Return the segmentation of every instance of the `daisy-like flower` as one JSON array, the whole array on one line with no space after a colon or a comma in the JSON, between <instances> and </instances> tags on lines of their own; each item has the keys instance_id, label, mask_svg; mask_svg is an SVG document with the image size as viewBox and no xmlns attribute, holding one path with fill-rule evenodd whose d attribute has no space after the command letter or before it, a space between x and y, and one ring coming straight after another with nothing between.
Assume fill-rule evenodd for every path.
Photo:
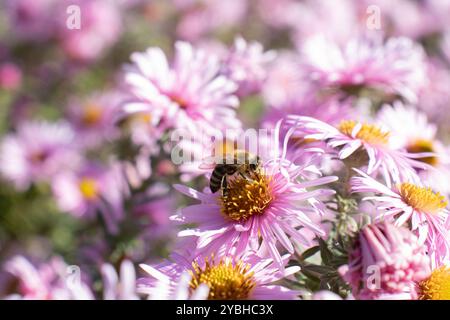
<instances>
[{"instance_id":1,"label":"daisy-like flower","mask_svg":"<svg viewBox=\"0 0 450 320\"><path fill-rule=\"evenodd\" d=\"M139 299L139 298L136 292L136 276L134 267L131 261L125 260L121 263L120 270L120 280L116 271L112 265L108 264L102 264L101 270L103 281L103 296L104 300L135 300Z\"/></svg>"},{"instance_id":2,"label":"daisy-like flower","mask_svg":"<svg viewBox=\"0 0 450 320\"><path fill-rule=\"evenodd\" d=\"M234 27L240 24L244 20L250 4L245 1L237 0L230 0L226 1L216 0L208 0L199 2L190 0L174 0L173 3L177 12L181 13L179 22L176 27L177 36L183 39L193 41L199 40L203 36L222 30Z\"/></svg>"},{"instance_id":3,"label":"daisy-like flower","mask_svg":"<svg viewBox=\"0 0 450 320\"><path fill-rule=\"evenodd\" d=\"M423 182L444 193L450 194L450 186L448 182L450 180L450 149L442 144L436 137L437 127L429 123L425 114L410 106L405 106L399 102L392 106L388 105L384 106L377 115L378 121L388 128L392 135L391 140L393 145L398 148L404 149L411 154L430 153L435 155L418 158L416 159L432 166L433 168L429 170L420 170L419 175Z\"/></svg>"},{"instance_id":4,"label":"daisy-like flower","mask_svg":"<svg viewBox=\"0 0 450 320\"><path fill-rule=\"evenodd\" d=\"M201 202L184 208L172 219L181 224L193 224L197 227L181 231L178 236L197 236L197 250L202 253L207 254L213 253L223 249L226 254L235 251L239 253L249 248L257 251L261 240L262 246L266 247L274 261L281 267L281 256L277 244L280 243L284 249L291 253L295 251L291 241L294 240L307 247L312 245L311 241L303 235L303 228L310 231L319 236L325 236L320 224L313 221L313 217L318 216L325 211L319 197L332 195L335 191L317 188L310 190L306 188L317 187L334 181L338 178L333 176L316 178L311 176L312 172L319 172L315 165L320 159L320 153L299 150L297 154L288 153L287 146L292 131L287 133L284 139L282 148L278 146L281 121L277 126L273 135L274 143L265 157L262 151L256 151L262 162L256 170L251 170L248 177L241 176L237 174L227 177L228 184L226 193L221 191L212 194L208 189L202 192L177 184L175 188L186 195ZM301 164L295 164L295 160L302 158ZM291 161L287 158L288 154Z\"/></svg>"},{"instance_id":5,"label":"daisy-like flower","mask_svg":"<svg viewBox=\"0 0 450 320\"><path fill-rule=\"evenodd\" d=\"M130 113L142 112L158 115L162 120L161 126L187 130L191 132L205 131L207 133L213 133L223 129L240 127L240 122L235 116L235 109L238 105L238 99L234 94L237 88L236 84L220 73L221 69L220 59L216 56L201 50L195 50L190 44L178 41L175 45L175 55L171 65L160 48L150 48L142 53L133 53L131 59L134 64L127 69L125 80L133 97L124 106L125 112Z\"/></svg>"},{"instance_id":6,"label":"daisy-like flower","mask_svg":"<svg viewBox=\"0 0 450 320\"><path fill-rule=\"evenodd\" d=\"M15 291L9 294L6 298L11 299L44 300L65 300L69 299L82 300L92 300L94 297L90 289L82 280L80 274L69 274L70 270L63 260L58 257L54 257L46 263L42 263L36 266L22 256L15 256L6 262L3 269L17 281L18 285Z\"/></svg>"},{"instance_id":7,"label":"daisy-like flower","mask_svg":"<svg viewBox=\"0 0 450 320\"><path fill-rule=\"evenodd\" d=\"M322 87L336 87L345 92L353 91L360 88L368 88L381 90L387 94L399 95L413 102L417 100L416 92L426 83L423 49L407 38L390 38L383 44L380 38L368 39L357 39L349 41L343 48L322 36L313 36L306 40L302 49L305 67L311 73L311 79Z\"/></svg>"},{"instance_id":8,"label":"daisy-like flower","mask_svg":"<svg viewBox=\"0 0 450 320\"><path fill-rule=\"evenodd\" d=\"M248 43L243 38L239 37L235 39L234 44L224 62L225 74L239 85L238 94L242 96L248 95L259 91L263 83L267 77L268 64L274 60L275 56L275 51L270 51L264 52L263 46L257 42Z\"/></svg>"},{"instance_id":9,"label":"daisy-like flower","mask_svg":"<svg viewBox=\"0 0 450 320\"><path fill-rule=\"evenodd\" d=\"M418 283L419 298L423 300L450 300L450 268L447 266L441 266L441 267L434 269L429 277L423 280Z\"/></svg>"},{"instance_id":10,"label":"daisy-like flower","mask_svg":"<svg viewBox=\"0 0 450 320\"><path fill-rule=\"evenodd\" d=\"M58 2L54 0L44 0L36 2L27 0L8 0L3 2L2 6L7 18L8 18L11 30L14 30L15 36L21 39L32 41L41 41L46 40L51 37L56 24L52 16L55 13L53 9Z\"/></svg>"},{"instance_id":11,"label":"daisy-like flower","mask_svg":"<svg viewBox=\"0 0 450 320\"><path fill-rule=\"evenodd\" d=\"M326 142L327 146L335 150L339 159L347 159L351 162L352 166L361 167L366 167L365 171L370 175L381 174L389 186L393 182L404 180L415 181L420 181L415 168L424 169L430 168L427 164L413 159L424 154L417 154L413 155L402 150L397 150L392 147L390 139L390 132L379 126L374 124L364 123L353 120L343 120L335 127L314 118L302 116L298 116L290 115L287 122L289 126L297 127L297 135L306 139L312 139Z\"/></svg>"},{"instance_id":12,"label":"daisy-like flower","mask_svg":"<svg viewBox=\"0 0 450 320\"><path fill-rule=\"evenodd\" d=\"M244 256L218 258L214 256L198 257L193 260L177 254L172 254L173 263L168 261L154 267L142 264L140 266L149 276L138 280L138 291L151 297L163 295L177 299L198 298L213 300L239 300L294 299L298 293L296 292L272 283L299 271L299 267L291 267L281 270L273 263L272 259L263 259L255 255L248 254ZM284 264L288 261L289 254L283 257ZM165 293L160 292L162 288L166 289Z\"/></svg>"},{"instance_id":13,"label":"daisy-like flower","mask_svg":"<svg viewBox=\"0 0 450 320\"><path fill-rule=\"evenodd\" d=\"M76 147L74 134L70 126L66 122L51 123L36 121L20 123L16 132L6 135L0 145L0 171L3 176L14 183L17 188L24 189L34 182L47 182L56 174L62 171L76 167L80 159Z\"/></svg>"},{"instance_id":14,"label":"daisy-like flower","mask_svg":"<svg viewBox=\"0 0 450 320\"><path fill-rule=\"evenodd\" d=\"M73 60L80 62L91 62L103 55L110 47L116 43L120 36L123 28L120 8L117 2L104 0L59 0L56 6L57 10L53 13L58 17L57 21L56 34L60 46L66 55ZM77 5L82 13L82 20L80 29L67 27L67 15L66 10L71 5Z\"/></svg>"},{"instance_id":15,"label":"daisy-like flower","mask_svg":"<svg viewBox=\"0 0 450 320\"><path fill-rule=\"evenodd\" d=\"M416 236L407 229L384 222L383 223L367 225L360 231L354 247L349 256L349 263L339 269L345 280L349 282L352 288L352 292L356 299L370 300L375 299L417 299L416 282L423 280L430 275L429 260L424 247L419 244Z\"/></svg>"},{"instance_id":16,"label":"daisy-like flower","mask_svg":"<svg viewBox=\"0 0 450 320\"><path fill-rule=\"evenodd\" d=\"M450 250L449 225L449 213L446 208L447 204L445 197L438 193L433 192L431 188L407 182L397 183L390 188L375 180L361 171L356 171L362 176L356 176L351 179L352 191L364 193L369 192L377 195L365 197L364 200L373 200L377 208L377 213L375 219L382 220L394 220L396 226L409 225L411 230L418 235L419 243L426 243L428 249L428 253L432 258L432 262L440 263L449 257Z\"/></svg>"},{"instance_id":17,"label":"daisy-like flower","mask_svg":"<svg viewBox=\"0 0 450 320\"><path fill-rule=\"evenodd\" d=\"M88 164L77 171L66 171L56 175L52 182L52 187L57 203L62 211L66 211L77 217L82 217L91 218L95 217L97 212L101 213L110 232L115 233L118 229L118 223L123 217L123 211L122 204L124 195L127 191L124 180L118 167L107 168L94 164Z\"/></svg>"},{"instance_id":18,"label":"daisy-like flower","mask_svg":"<svg viewBox=\"0 0 450 320\"><path fill-rule=\"evenodd\" d=\"M121 103L122 97L116 93L110 92L111 93L96 94L83 101L73 100L69 105L67 111L67 117L73 126L77 133L77 138L79 139L80 143L88 147L96 147L104 141L113 139L117 137L119 132L115 123L119 109L119 104Z\"/></svg>"}]
</instances>

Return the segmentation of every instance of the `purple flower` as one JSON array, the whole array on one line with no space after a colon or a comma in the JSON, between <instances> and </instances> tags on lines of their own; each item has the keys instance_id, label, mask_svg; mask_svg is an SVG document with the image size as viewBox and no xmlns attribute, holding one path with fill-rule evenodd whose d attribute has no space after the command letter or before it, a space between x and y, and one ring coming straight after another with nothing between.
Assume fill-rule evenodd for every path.
<instances>
[{"instance_id":1,"label":"purple flower","mask_svg":"<svg viewBox=\"0 0 450 320\"><path fill-rule=\"evenodd\" d=\"M248 178L237 176L229 180L227 193L218 192L213 194L208 191L201 192L177 184L175 188L186 195L199 201L201 203L183 208L178 215L172 218L180 223L191 223L197 226L180 232L178 236L197 236L197 250L202 253L213 253L223 249L225 254L234 251L239 253L249 249L258 250L260 241L277 264L281 267L281 258L279 244L290 253L294 252L293 240L297 241L306 246L311 246L311 241L307 239L299 228L303 228L321 236L325 234L320 225L312 218L323 211L323 205L317 198L333 194L333 190L319 189L308 191L308 187L317 187L335 181L336 177L329 177L311 178L311 172L318 173L315 165L320 157L319 153L311 153L298 151L295 155L288 152L287 143L289 132L284 139L282 149L276 143L270 150L270 157L265 157L260 151L258 154L262 160L261 168L252 173ZM274 135L274 142L278 143L278 130ZM287 154L293 161L302 159L298 165L288 159Z\"/></svg>"},{"instance_id":2,"label":"purple flower","mask_svg":"<svg viewBox=\"0 0 450 320\"><path fill-rule=\"evenodd\" d=\"M257 42L246 42L242 37L237 37L234 42L234 44L224 62L224 73L238 85L238 92L239 96L246 96L258 92L262 86L267 77L268 64L274 60L275 56L275 51L270 51L264 52L263 46Z\"/></svg>"},{"instance_id":3,"label":"purple flower","mask_svg":"<svg viewBox=\"0 0 450 320\"><path fill-rule=\"evenodd\" d=\"M6 297L8 299L54 300L65 300L69 299L82 300L91 300L94 298L92 293L88 286L82 280L80 274L68 274L68 267L63 260L57 257L52 258L46 263L42 263L36 266L30 263L27 259L22 256L15 256L6 262L3 269L18 281L17 291ZM65 277L66 275L74 278Z\"/></svg>"},{"instance_id":4,"label":"purple flower","mask_svg":"<svg viewBox=\"0 0 450 320\"><path fill-rule=\"evenodd\" d=\"M122 203L127 191L124 180L119 167L113 166L109 168L100 166L95 164L88 164L75 171L66 171L56 175L52 181L52 188L57 202L61 210L66 211L75 216L79 217L94 218L97 212L101 212L109 232L114 233L118 232L118 224L123 218L123 212Z\"/></svg>"},{"instance_id":5,"label":"purple flower","mask_svg":"<svg viewBox=\"0 0 450 320\"><path fill-rule=\"evenodd\" d=\"M70 126L64 122L51 123L39 121L31 121L19 124L16 133L10 133L3 138L0 147L0 171L4 177L11 181L20 189L26 189L31 183L43 181L47 182L54 176L61 171L76 167L80 161L75 142L74 134Z\"/></svg>"},{"instance_id":6,"label":"purple flower","mask_svg":"<svg viewBox=\"0 0 450 320\"><path fill-rule=\"evenodd\" d=\"M364 193L368 192L376 194L364 198L364 200L372 200L376 205L377 209L376 220L393 220L396 226L410 225L412 230L418 235L418 240L420 244L426 243L429 255L439 264L450 257L450 225L449 212L446 208L448 203L445 197L420 184L415 184L407 182L401 182L391 187L387 187L360 171L355 169L361 176L351 178L352 191L357 192Z\"/></svg>"},{"instance_id":7,"label":"purple flower","mask_svg":"<svg viewBox=\"0 0 450 320\"><path fill-rule=\"evenodd\" d=\"M117 120L120 104L123 98L115 92L110 92L101 94L94 94L83 101L76 100L72 100L68 107L67 117L77 132L77 138L81 144L87 147L95 147L102 143L105 139L107 141L118 137L119 132L115 122Z\"/></svg>"},{"instance_id":8,"label":"purple flower","mask_svg":"<svg viewBox=\"0 0 450 320\"><path fill-rule=\"evenodd\" d=\"M270 259L263 259L255 255L249 254L238 257L228 257L218 258L213 256L209 257L198 257L193 260L174 253L171 257L173 262L167 261L159 265L153 266L141 264L141 267L149 276L138 280L138 291L143 294L161 299L187 299L191 294L193 299L228 300L245 300L249 299L260 300L295 299L298 293L294 291L272 283L299 271L299 267L290 267L281 269ZM285 255L283 259L283 265L287 262L289 255Z\"/></svg>"},{"instance_id":9,"label":"purple flower","mask_svg":"<svg viewBox=\"0 0 450 320\"><path fill-rule=\"evenodd\" d=\"M101 266L101 271L103 279L103 296L104 300L135 300L139 299L136 293L136 277L134 267L131 261L125 259L120 266L120 274L118 275L116 271L112 265L106 263Z\"/></svg>"},{"instance_id":10,"label":"purple flower","mask_svg":"<svg viewBox=\"0 0 450 320\"><path fill-rule=\"evenodd\" d=\"M342 89L356 87L364 87L383 90L387 94L397 94L413 102L417 102L417 92L426 82L426 66L424 62L424 54L422 48L407 38L391 38L382 44L379 38L369 39L357 39L347 42L345 46L341 47L321 36L314 36L306 40L302 48L305 70L310 73L311 80L321 87L337 87Z\"/></svg>"},{"instance_id":11,"label":"purple flower","mask_svg":"<svg viewBox=\"0 0 450 320\"><path fill-rule=\"evenodd\" d=\"M425 253L425 247L418 244L417 239L410 231L402 227L395 227L387 222L365 226L359 233L354 248L350 253L348 265L341 267L340 271L351 286L353 294L356 299L417 299L416 283L428 277L430 273L430 264L429 259Z\"/></svg>"},{"instance_id":12,"label":"purple flower","mask_svg":"<svg viewBox=\"0 0 450 320\"><path fill-rule=\"evenodd\" d=\"M413 154L393 148L389 131L377 125L351 120L343 120L335 127L314 118L303 116L296 116L290 115L287 122L291 126L297 127L297 132L294 136L306 139L310 139L318 141L324 141L329 148L334 149L339 159L346 159L353 155L356 162L353 166L364 167L366 172L370 175L381 174L388 184L394 182L403 180L418 181L420 180L414 168L428 169L429 165L414 159L423 156L428 154Z\"/></svg>"},{"instance_id":13,"label":"purple flower","mask_svg":"<svg viewBox=\"0 0 450 320\"><path fill-rule=\"evenodd\" d=\"M236 84L224 76L220 74L221 65L218 57L208 54L201 50L195 50L190 44L178 41L175 45L175 54L172 64L169 64L162 50L158 48L150 48L142 53L135 53L130 57L134 64L128 68L125 79L134 100L125 104L124 109L127 113L146 113L160 118L164 127L188 130L193 133L203 130L207 133L212 133L229 128L240 128L240 121L236 118L234 109L238 106L238 100L234 94L237 88Z\"/></svg>"}]
</instances>

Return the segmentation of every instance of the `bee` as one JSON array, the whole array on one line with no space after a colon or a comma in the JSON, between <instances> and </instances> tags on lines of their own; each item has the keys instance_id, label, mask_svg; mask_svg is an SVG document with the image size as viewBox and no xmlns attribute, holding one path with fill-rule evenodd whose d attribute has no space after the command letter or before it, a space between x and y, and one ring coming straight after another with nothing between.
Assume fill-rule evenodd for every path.
<instances>
[{"instance_id":1,"label":"bee","mask_svg":"<svg viewBox=\"0 0 450 320\"><path fill-rule=\"evenodd\" d=\"M227 194L228 186L227 177L238 174L247 180L252 173L256 173L260 165L260 157L244 150L235 150L233 154L233 159L224 159L225 161L219 164L216 164L212 172L210 180L210 189L212 193L216 193L220 188L225 196L226 192Z\"/></svg>"}]
</instances>

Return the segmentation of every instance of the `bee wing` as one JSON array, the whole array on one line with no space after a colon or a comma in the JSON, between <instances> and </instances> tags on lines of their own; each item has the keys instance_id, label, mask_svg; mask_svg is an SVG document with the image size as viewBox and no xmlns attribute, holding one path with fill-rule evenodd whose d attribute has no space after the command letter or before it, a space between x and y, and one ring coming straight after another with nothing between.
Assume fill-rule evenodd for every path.
<instances>
[{"instance_id":1,"label":"bee wing","mask_svg":"<svg viewBox=\"0 0 450 320\"><path fill-rule=\"evenodd\" d=\"M213 156L209 156L205 158L204 158L200 164L199 167L199 169L209 170L214 169L214 168L216 165L215 157Z\"/></svg>"}]
</instances>

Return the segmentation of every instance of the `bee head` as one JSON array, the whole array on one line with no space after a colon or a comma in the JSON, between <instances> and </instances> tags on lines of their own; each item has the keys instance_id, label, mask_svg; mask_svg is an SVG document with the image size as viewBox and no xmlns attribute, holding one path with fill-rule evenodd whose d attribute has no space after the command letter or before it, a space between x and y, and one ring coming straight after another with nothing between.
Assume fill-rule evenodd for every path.
<instances>
[{"instance_id":1,"label":"bee head","mask_svg":"<svg viewBox=\"0 0 450 320\"><path fill-rule=\"evenodd\" d=\"M257 170L260 165L260 157L258 156L256 156L256 161L252 161L249 165L250 170L255 171Z\"/></svg>"}]
</instances>

